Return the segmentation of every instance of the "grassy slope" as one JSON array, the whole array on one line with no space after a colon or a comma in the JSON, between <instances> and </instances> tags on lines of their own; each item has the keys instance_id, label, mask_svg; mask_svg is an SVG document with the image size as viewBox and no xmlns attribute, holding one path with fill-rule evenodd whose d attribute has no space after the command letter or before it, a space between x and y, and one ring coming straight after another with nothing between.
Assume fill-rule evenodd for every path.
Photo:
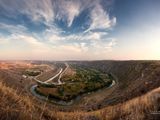
<instances>
[{"instance_id":1,"label":"grassy slope","mask_svg":"<svg viewBox=\"0 0 160 120\"><path fill-rule=\"evenodd\" d=\"M69 112L71 113L65 112L58 112L50 111L45 109L45 105L40 106L42 107L37 107L34 103L29 97L18 94L20 95L18 95L16 90L13 89L5 86L4 84L0 82L0 119L3 120L11 120L9 119L15 120L13 119L20 120L33 120L42 119L69 120L116 120L121 118L124 120L130 119L137 120L147 120L151 119L152 116L151 116L150 112L158 110L160 106L158 106L160 101L160 88L155 89L148 93L140 97L135 98L124 103L119 104L112 106L107 107L93 112Z\"/></svg>"},{"instance_id":2,"label":"grassy slope","mask_svg":"<svg viewBox=\"0 0 160 120\"><path fill-rule=\"evenodd\" d=\"M34 104L33 100L28 97L29 96L24 96L21 94L16 90L12 88L8 87L4 84L1 81L0 84L0 120L33 120L44 119L48 119L50 117L55 118L50 115L52 114L48 115L50 112L43 106L45 105L40 106L36 106L36 104Z\"/></svg>"},{"instance_id":3,"label":"grassy slope","mask_svg":"<svg viewBox=\"0 0 160 120\"><path fill-rule=\"evenodd\" d=\"M5 85L0 82L0 112L1 110L0 115L0 119L5 119L3 120L8 119L6 120L11 119L18 119L33 118L31 117L33 116L29 115L34 108L33 107L31 102L27 97L23 97L23 96L17 94L16 92L17 91L13 89L5 86Z\"/></svg>"}]
</instances>

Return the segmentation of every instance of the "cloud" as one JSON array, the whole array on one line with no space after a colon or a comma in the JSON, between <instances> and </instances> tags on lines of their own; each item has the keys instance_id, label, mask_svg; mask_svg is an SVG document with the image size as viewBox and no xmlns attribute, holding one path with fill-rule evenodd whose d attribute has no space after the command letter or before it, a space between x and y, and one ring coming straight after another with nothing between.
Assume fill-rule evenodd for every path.
<instances>
[{"instance_id":1,"label":"cloud","mask_svg":"<svg viewBox=\"0 0 160 120\"><path fill-rule=\"evenodd\" d=\"M12 41L17 41L15 40L20 41L22 41L30 45L31 46L38 47L42 47L43 43L39 42L38 40L31 36L23 35L12 34L11 37Z\"/></svg>"},{"instance_id":2,"label":"cloud","mask_svg":"<svg viewBox=\"0 0 160 120\"><path fill-rule=\"evenodd\" d=\"M60 45L66 46L64 45L69 46L73 46L77 49L82 52L86 52L91 53L105 51L107 52L112 51L113 47L117 44L117 41L113 38L111 38L105 37L109 34L105 32L104 33L102 32L88 32L87 34L85 33L76 34L68 35L65 36L65 35L58 34L50 36L48 37L50 38L45 38L49 40L48 42L54 46L62 46Z\"/></svg>"},{"instance_id":3,"label":"cloud","mask_svg":"<svg viewBox=\"0 0 160 120\"><path fill-rule=\"evenodd\" d=\"M83 11L87 9L91 10L90 11L90 17L92 22L90 28L90 29L101 28L108 28L112 26L116 23L116 19L115 17L112 19L109 18L109 13L106 12L106 10L104 10L101 4L100 4L102 0L77 0L13 0L1 0L0 3L0 8L4 8L2 9L6 12L5 15L6 15L14 17L18 16L19 14L23 14L28 16L31 20L36 22L39 21L40 21L47 24L48 26L48 23L51 24L57 19L58 20L62 20L67 22L67 26L70 27L72 24L75 18L76 17Z\"/></svg>"},{"instance_id":4,"label":"cloud","mask_svg":"<svg viewBox=\"0 0 160 120\"><path fill-rule=\"evenodd\" d=\"M108 52L112 52L113 48L113 46L114 48L117 43L117 40L114 38L108 38L108 40L104 41L92 41L91 44L91 48L90 48L94 54L104 54L104 55L108 53ZM94 53L93 51L94 49Z\"/></svg>"},{"instance_id":5,"label":"cloud","mask_svg":"<svg viewBox=\"0 0 160 120\"><path fill-rule=\"evenodd\" d=\"M91 40L87 42L85 41L87 40L81 40L77 42L68 42L68 40L65 40L61 41L62 39L56 41L60 41L57 43L51 44L49 41L44 43L45 42L41 42L36 38L32 36L28 35L21 35L16 34L16 35L13 34L7 37L3 37L2 40L0 39L3 43L0 42L0 44L4 46L4 47L8 49L3 49L1 46L0 50L7 54L7 56L13 57L15 56L19 58L19 57L23 59L54 59L58 60L71 59L93 59L98 57L97 54L101 54L101 56L103 52L103 56L110 52L116 44L116 41L111 39L106 42ZM6 56L4 56L0 55L0 57L5 58Z\"/></svg>"},{"instance_id":6,"label":"cloud","mask_svg":"<svg viewBox=\"0 0 160 120\"><path fill-rule=\"evenodd\" d=\"M8 24L0 22L0 30L8 31L9 33L7 37L3 36L4 35L0 36L0 43L10 50L17 51L21 50L21 54L26 51L30 51L33 58L38 57L43 55L47 57L46 58L50 59L55 57L60 58L75 58L88 57L93 58L91 57L96 57L95 53L100 53L104 51L107 53L113 49L117 42L116 40L110 39L108 37L109 32L105 31L113 27L116 23L116 17L109 18L109 14L102 6L100 0L58 0L14 0L16 1L8 0L0 1L0 8L4 8L3 9L8 17L16 17L20 15L25 15L31 19L32 24L44 23L46 26L41 32L37 32L32 29L24 24L20 23L14 24ZM56 20L61 21L67 24L68 29L72 29L72 25L75 18L79 16L84 10L86 10L90 20L87 21L89 25L89 29L79 32L72 32L68 34L66 30L57 25ZM80 25L76 27L81 27Z\"/></svg>"},{"instance_id":7,"label":"cloud","mask_svg":"<svg viewBox=\"0 0 160 120\"><path fill-rule=\"evenodd\" d=\"M27 28L25 26L21 25L16 25L8 24L0 23L0 30L5 30L11 33L20 33L18 34L26 32L27 30Z\"/></svg>"},{"instance_id":8,"label":"cloud","mask_svg":"<svg viewBox=\"0 0 160 120\"><path fill-rule=\"evenodd\" d=\"M12 16L12 17L16 15L17 17L20 14L24 14L29 16L33 21L37 21L44 20L47 22L48 22L52 21L54 17L54 13L53 9L52 2L51 0L13 0L15 1L11 0L1 0L0 3L0 7L4 9L6 13L5 15Z\"/></svg>"},{"instance_id":9,"label":"cloud","mask_svg":"<svg viewBox=\"0 0 160 120\"><path fill-rule=\"evenodd\" d=\"M53 34L52 31L49 31L49 33L47 29L45 33L44 31L44 36L46 36L46 40L48 40L50 42L56 44L54 43L59 43L63 42L65 45L65 42L78 42L76 43L83 42L98 41L100 41L104 39L106 36L107 38L108 33L106 32L95 32L97 31L93 32L89 31L84 33L82 32L83 33L73 34L67 35L56 33L53 29Z\"/></svg>"},{"instance_id":10,"label":"cloud","mask_svg":"<svg viewBox=\"0 0 160 120\"><path fill-rule=\"evenodd\" d=\"M26 0L28 1L24 0L24 4L25 6L23 10L22 9L22 13L27 14L31 17L34 18L32 19L36 21L40 19L44 20L43 19L47 22L53 21L54 15L53 7L52 5L52 1L50 0Z\"/></svg>"},{"instance_id":11,"label":"cloud","mask_svg":"<svg viewBox=\"0 0 160 120\"><path fill-rule=\"evenodd\" d=\"M68 26L69 27L71 26L73 21L76 16L78 16L81 11L81 5L80 1L76 1L70 0L68 1L64 0L60 0L62 1L57 1L55 2L56 6L56 19L60 19L65 20L66 18Z\"/></svg>"},{"instance_id":12,"label":"cloud","mask_svg":"<svg viewBox=\"0 0 160 120\"><path fill-rule=\"evenodd\" d=\"M104 10L100 4L96 4L94 8L92 9L91 14L91 26L90 24L89 30L100 29L107 29L113 27L116 23L116 18L114 17L111 19L110 20L109 13L106 12L108 11L104 11Z\"/></svg>"},{"instance_id":13,"label":"cloud","mask_svg":"<svg viewBox=\"0 0 160 120\"><path fill-rule=\"evenodd\" d=\"M111 51L116 44L117 44L117 40L112 38L111 39L107 44L105 44L104 48L110 51Z\"/></svg>"}]
</instances>

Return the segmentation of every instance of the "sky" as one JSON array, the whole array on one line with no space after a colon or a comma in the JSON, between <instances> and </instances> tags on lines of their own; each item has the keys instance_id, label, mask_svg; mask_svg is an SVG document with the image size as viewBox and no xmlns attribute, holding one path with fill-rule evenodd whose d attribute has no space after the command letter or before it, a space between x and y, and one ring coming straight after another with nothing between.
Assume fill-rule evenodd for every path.
<instances>
[{"instance_id":1,"label":"sky","mask_svg":"<svg viewBox=\"0 0 160 120\"><path fill-rule=\"evenodd\" d=\"M160 55L160 0L0 0L0 59L3 60L160 60Z\"/></svg>"}]
</instances>

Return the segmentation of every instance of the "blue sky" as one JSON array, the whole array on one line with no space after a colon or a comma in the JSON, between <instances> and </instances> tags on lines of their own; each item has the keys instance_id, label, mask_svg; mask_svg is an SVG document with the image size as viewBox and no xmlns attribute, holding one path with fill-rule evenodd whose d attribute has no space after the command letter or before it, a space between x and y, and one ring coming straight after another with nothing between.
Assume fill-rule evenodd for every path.
<instances>
[{"instance_id":1,"label":"blue sky","mask_svg":"<svg viewBox=\"0 0 160 120\"><path fill-rule=\"evenodd\" d=\"M160 7L160 0L0 0L0 59L12 59L55 60L86 60L113 59L120 60L143 59L160 59L160 13L159 15Z\"/></svg>"}]
</instances>

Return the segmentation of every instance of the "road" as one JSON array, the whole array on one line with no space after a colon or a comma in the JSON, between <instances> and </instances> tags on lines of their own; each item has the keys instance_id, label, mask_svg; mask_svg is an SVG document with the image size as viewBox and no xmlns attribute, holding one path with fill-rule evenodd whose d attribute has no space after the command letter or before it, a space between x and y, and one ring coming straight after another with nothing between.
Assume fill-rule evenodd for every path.
<instances>
[{"instance_id":1,"label":"road","mask_svg":"<svg viewBox=\"0 0 160 120\"><path fill-rule=\"evenodd\" d=\"M45 81L43 82L47 83L51 81L57 77L61 74L62 74L63 69L61 67L60 70L56 75Z\"/></svg>"},{"instance_id":2,"label":"road","mask_svg":"<svg viewBox=\"0 0 160 120\"><path fill-rule=\"evenodd\" d=\"M60 70L57 74L52 77L44 82L41 81L35 78L35 82L36 80L38 84L45 85L45 86L47 85L51 86L50 85L54 87L61 86L62 84L66 84L65 83L61 81L61 78L64 73L65 73L69 66L66 62L65 64L67 66L63 69L64 68L59 68ZM101 93L104 89L103 87L102 89L100 89L96 91L86 93L82 95L76 97L78 98L71 100L71 102L59 101L57 102L56 100L52 100L53 103L61 105L72 105L72 104L77 102L83 99L85 99L86 96L92 96L101 94ZM46 100L46 97L35 92L35 88L39 85L35 85L31 87L31 91L33 95L34 95L40 99L42 100ZM106 88L105 87L105 90L108 89L112 88L113 86L117 85L118 81L117 77L115 76L113 75L115 74L109 73L115 78L112 80L112 84ZM49 82L56 78L57 77L59 76L58 81L53 83L53 82L51 83L47 83ZM109 101L104 101L106 102L110 103L109 102L112 100L107 100Z\"/></svg>"},{"instance_id":3,"label":"road","mask_svg":"<svg viewBox=\"0 0 160 120\"><path fill-rule=\"evenodd\" d=\"M66 67L63 71L63 68L60 68L60 71L55 75L47 80L43 82L37 79L37 77L34 78L35 81L40 84L47 85L58 85L65 84L61 82L61 78L64 73L65 73L69 66L67 63L65 63ZM47 83L53 80L58 77L59 76L57 83L53 82L54 83Z\"/></svg>"},{"instance_id":4,"label":"road","mask_svg":"<svg viewBox=\"0 0 160 120\"><path fill-rule=\"evenodd\" d=\"M65 69L60 75L58 79L58 83L61 84L62 84L61 79L62 75L66 72L69 66L67 63L65 63L66 67Z\"/></svg>"}]
</instances>

